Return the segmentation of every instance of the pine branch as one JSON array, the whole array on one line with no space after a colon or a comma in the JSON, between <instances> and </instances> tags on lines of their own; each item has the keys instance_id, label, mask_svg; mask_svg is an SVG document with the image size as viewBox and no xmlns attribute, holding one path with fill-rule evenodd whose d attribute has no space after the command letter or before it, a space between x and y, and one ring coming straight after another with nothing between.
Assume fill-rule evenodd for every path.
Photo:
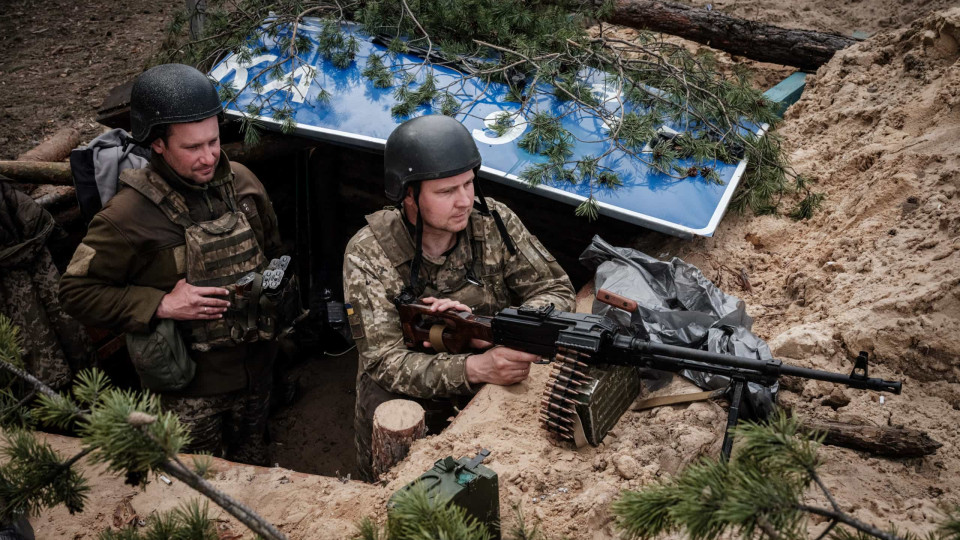
<instances>
[{"instance_id":1,"label":"pine branch","mask_svg":"<svg viewBox=\"0 0 960 540\"><path fill-rule=\"evenodd\" d=\"M843 523L863 532L884 540L903 540L902 538L881 530L844 513L808 505L800 504L796 507L803 511L829 518L832 520Z\"/></svg>"},{"instance_id":2,"label":"pine branch","mask_svg":"<svg viewBox=\"0 0 960 540\"><path fill-rule=\"evenodd\" d=\"M219 490L185 466L175 455L172 460L162 463L161 469L207 497L237 519L252 531L266 539L275 540L286 540L286 536L255 512Z\"/></svg>"},{"instance_id":3,"label":"pine branch","mask_svg":"<svg viewBox=\"0 0 960 540\"><path fill-rule=\"evenodd\" d=\"M6 361L0 360L0 368L16 376L30 384L34 389L42 394L47 396L52 399L57 399L61 397L58 394L34 376L22 369L14 366Z\"/></svg>"},{"instance_id":4,"label":"pine branch","mask_svg":"<svg viewBox=\"0 0 960 540\"><path fill-rule=\"evenodd\" d=\"M179 448L177 432L170 434L168 418L163 418L164 422L158 422L157 416L137 411L130 412L125 422L132 427L139 429L160 453L138 452L126 443L121 443L117 449L106 453L103 445L91 444L57 470L59 474L84 456L96 452L94 459L103 460L108 456L112 459L109 464L110 468L116 470L122 467L129 473L136 473L147 467L163 470L209 498L256 533L270 540L287 540L282 533L256 513L217 489L183 464L170 448ZM122 403L124 398L134 398L132 394L113 390L102 397L96 409L89 413L83 413L85 440L107 442L106 438L94 436L96 425L90 419L99 418L109 421L108 415L115 415L125 409ZM63 398L30 374L1 360L0 367L16 375L29 383L38 391L52 400ZM159 426L165 435L163 441L151 430L151 426ZM99 389L101 378L94 375L88 379L94 387ZM140 398L140 404L145 405L156 402L150 395ZM107 437L120 435L114 430L103 436ZM153 455L166 456L166 459L156 460ZM89 396L92 388L87 388L85 394ZM43 488L41 483L37 489Z\"/></svg>"},{"instance_id":5,"label":"pine branch","mask_svg":"<svg viewBox=\"0 0 960 540\"><path fill-rule=\"evenodd\" d=\"M10 414L17 411L36 397L37 393L37 389L32 389L26 396L15 404L10 408L4 412L2 416L0 416L0 425L2 425Z\"/></svg>"}]
</instances>

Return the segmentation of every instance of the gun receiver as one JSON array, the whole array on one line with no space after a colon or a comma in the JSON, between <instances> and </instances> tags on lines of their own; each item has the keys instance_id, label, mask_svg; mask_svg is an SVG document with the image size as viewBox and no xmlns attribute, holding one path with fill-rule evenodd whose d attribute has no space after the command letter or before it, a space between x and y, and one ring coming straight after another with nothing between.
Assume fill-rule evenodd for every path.
<instances>
[{"instance_id":1,"label":"gun receiver","mask_svg":"<svg viewBox=\"0 0 960 540\"><path fill-rule=\"evenodd\" d=\"M401 324L407 348L424 350L423 343L429 341L436 351L457 353L468 352L471 339L478 339L545 357L553 357L556 362L544 399L544 426L564 439L575 440L577 421L575 407L583 402L584 390L594 382L594 377L586 375L588 370L606 369L610 366L628 366L678 372L686 369L730 376L732 394L728 427L733 427L738 421L740 406L747 382L770 385L782 376L793 376L842 384L853 388L901 394L902 382L868 377L867 353L861 352L850 375L794 366L775 359L765 361L651 342L646 335L623 330L612 320L597 315L563 312L551 306L508 308L489 318L456 311L432 312L429 306L417 304L399 305ZM636 310L636 302L601 289L596 295L599 300L621 309ZM723 454L728 457L732 444L728 434L724 441Z\"/></svg>"}]
</instances>

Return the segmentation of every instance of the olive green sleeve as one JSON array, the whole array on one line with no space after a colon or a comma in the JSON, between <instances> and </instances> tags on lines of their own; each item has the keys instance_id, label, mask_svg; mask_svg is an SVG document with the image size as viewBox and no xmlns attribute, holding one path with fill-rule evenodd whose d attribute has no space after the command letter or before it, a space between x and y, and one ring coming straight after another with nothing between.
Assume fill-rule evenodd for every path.
<instances>
[{"instance_id":1,"label":"olive green sleeve","mask_svg":"<svg viewBox=\"0 0 960 540\"><path fill-rule=\"evenodd\" d=\"M65 311L78 320L92 326L109 328L116 331L143 331L147 329L165 292L155 288L128 284L131 270L139 263L139 255L136 250L114 224L99 214L91 221L87 232L60 281L60 299Z\"/></svg>"},{"instance_id":2,"label":"olive green sleeve","mask_svg":"<svg viewBox=\"0 0 960 540\"><path fill-rule=\"evenodd\" d=\"M346 301L351 304L351 322L360 357L360 368L383 388L391 392L422 398L433 398L474 393L466 379L466 354L437 353L431 354L409 350L404 345L398 311L392 301L402 283L396 271L380 250L368 244L369 251L358 246L356 236L346 249L343 275Z\"/></svg>"}]
</instances>

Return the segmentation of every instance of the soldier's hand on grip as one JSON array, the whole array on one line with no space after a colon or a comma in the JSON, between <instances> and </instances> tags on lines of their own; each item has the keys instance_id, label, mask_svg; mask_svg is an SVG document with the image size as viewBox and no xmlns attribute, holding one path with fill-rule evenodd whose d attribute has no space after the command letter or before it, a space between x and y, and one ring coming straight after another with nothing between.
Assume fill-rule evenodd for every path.
<instances>
[{"instance_id":1,"label":"soldier's hand on grip","mask_svg":"<svg viewBox=\"0 0 960 540\"><path fill-rule=\"evenodd\" d=\"M209 320L222 318L223 314L230 305L229 301L215 297L220 296L226 296L230 293L226 289L218 287L197 287L186 283L185 279L180 279L173 290L162 298L156 312L157 318L167 318L177 320Z\"/></svg>"},{"instance_id":2,"label":"soldier's hand on grip","mask_svg":"<svg viewBox=\"0 0 960 540\"><path fill-rule=\"evenodd\" d=\"M456 300L445 298L426 297L420 300L424 305L430 305L431 311L442 312L452 309L458 311L464 311L472 314L472 309L467 305ZM471 339L470 346L472 349L483 350L491 347L493 343L478 339ZM424 341L424 347L432 348L432 344L428 341Z\"/></svg>"},{"instance_id":3,"label":"soldier's hand on grip","mask_svg":"<svg viewBox=\"0 0 960 540\"><path fill-rule=\"evenodd\" d=\"M511 385L526 379L529 374L531 363L538 361L539 357L533 354L523 352L505 347L494 347L481 354L469 356L466 360L466 374L468 382L472 384L483 383L488 383L500 385Z\"/></svg>"}]
</instances>

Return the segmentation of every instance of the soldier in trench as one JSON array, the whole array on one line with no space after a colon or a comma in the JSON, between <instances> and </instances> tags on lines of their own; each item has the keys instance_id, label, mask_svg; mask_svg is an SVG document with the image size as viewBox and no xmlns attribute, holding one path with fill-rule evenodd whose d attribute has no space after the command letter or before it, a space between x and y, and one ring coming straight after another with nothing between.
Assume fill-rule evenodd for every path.
<instances>
[{"instance_id":1,"label":"soldier in trench","mask_svg":"<svg viewBox=\"0 0 960 540\"><path fill-rule=\"evenodd\" d=\"M350 325L359 350L355 426L359 468L366 479L372 479L371 460L372 415L379 404L397 398L417 400L426 410L428 429L435 434L484 383L510 385L526 379L536 356L504 347L491 347L489 343L473 343L476 353L462 354L417 352L405 349L396 304L416 301L430 305L436 312L452 309L490 316L510 305L555 305L557 309L572 311L576 294L569 279L555 259L507 206L483 197L479 184L480 154L470 132L456 120L439 114L407 120L389 136L385 150L385 195L396 207L365 216L368 224L353 237L346 248L343 276L346 301L351 304Z\"/></svg>"},{"instance_id":2,"label":"soldier in trench","mask_svg":"<svg viewBox=\"0 0 960 540\"><path fill-rule=\"evenodd\" d=\"M175 412L190 430L191 444L184 451L204 451L236 461L264 465L269 463L266 433L272 370L276 352L276 321L251 314L255 307L263 308L255 286L247 299L227 290L249 274L260 274L281 249L276 216L263 185L247 167L230 161L220 148L219 127L221 104L212 82L202 73L187 65L169 64L154 67L139 76L131 93L131 122L134 140L153 151L147 168L122 171L118 193L97 213L60 282L60 297L66 311L84 323L126 333L132 359L144 386L160 393L162 409Z\"/></svg>"}]
</instances>

